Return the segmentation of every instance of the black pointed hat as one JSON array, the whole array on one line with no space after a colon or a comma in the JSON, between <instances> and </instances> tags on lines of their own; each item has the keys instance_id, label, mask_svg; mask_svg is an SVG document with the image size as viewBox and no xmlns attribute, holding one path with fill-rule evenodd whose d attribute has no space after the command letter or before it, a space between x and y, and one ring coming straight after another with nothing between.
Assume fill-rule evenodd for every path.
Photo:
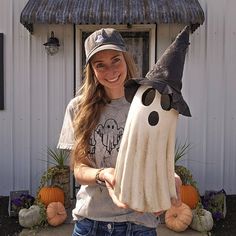
<instances>
[{"instance_id":1,"label":"black pointed hat","mask_svg":"<svg viewBox=\"0 0 236 236\"><path fill-rule=\"evenodd\" d=\"M182 85L182 80L185 58L186 52L189 45L189 40L190 26L186 26L177 36L172 44L166 49L164 53L156 63L153 68L153 69L148 72L145 78L141 78L128 80L125 84L125 96L127 100L131 102L137 90L140 85L147 85L152 87L157 90L161 94L170 95L171 99L171 108L175 109L181 114L187 116L191 116L189 108L187 104L184 100L181 93Z\"/></svg>"}]
</instances>

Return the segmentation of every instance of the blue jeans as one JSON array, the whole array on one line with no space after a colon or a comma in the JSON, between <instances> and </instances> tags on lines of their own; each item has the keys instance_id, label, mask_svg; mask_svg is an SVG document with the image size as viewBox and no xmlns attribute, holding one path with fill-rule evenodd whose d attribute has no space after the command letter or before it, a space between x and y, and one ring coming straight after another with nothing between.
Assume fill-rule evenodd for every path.
<instances>
[{"instance_id":1,"label":"blue jeans","mask_svg":"<svg viewBox=\"0 0 236 236\"><path fill-rule=\"evenodd\" d=\"M156 228L150 228L140 225L135 224L130 222L110 222L96 221L85 218L86 219L84 219L80 221L76 221L72 235L73 236L155 236L157 235L156 230Z\"/></svg>"}]
</instances>

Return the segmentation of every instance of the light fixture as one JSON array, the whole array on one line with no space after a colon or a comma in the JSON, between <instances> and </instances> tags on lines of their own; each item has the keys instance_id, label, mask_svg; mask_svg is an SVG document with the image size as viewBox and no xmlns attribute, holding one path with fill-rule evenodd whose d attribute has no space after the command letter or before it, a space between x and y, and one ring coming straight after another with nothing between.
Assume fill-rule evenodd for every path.
<instances>
[{"instance_id":1,"label":"light fixture","mask_svg":"<svg viewBox=\"0 0 236 236\"><path fill-rule=\"evenodd\" d=\"M55 32L51 31L51 36L46 43L42 44L45 46L46 52L47 50L48 55L54 55L58 52L60 44L59 45L59 41L58 38L54 37L54 33Z\"/></svg>"}]
</instances>

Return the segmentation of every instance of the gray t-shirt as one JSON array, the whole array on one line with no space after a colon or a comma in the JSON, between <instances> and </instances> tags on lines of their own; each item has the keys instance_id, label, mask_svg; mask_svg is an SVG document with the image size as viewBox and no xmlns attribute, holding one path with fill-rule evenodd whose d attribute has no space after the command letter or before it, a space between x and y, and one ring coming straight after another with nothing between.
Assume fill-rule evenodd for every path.
<instances>
[{"instance_id":1,"label":"gray t-shirt","mask_svg":"<svg viewBox=\"0 0 236 236\"><path fill-rule=\"evenodd\" d=\"M123 96L123 98L112 100L110 104L107 104L96 128L92 134L90 140L90 158L95 168L110 167L115 167L116 160L128 113L130 105ZM74 220L79 220L85 218L85 217L90 219L111 222L123 222L128 221L144 225L148 227L156 227L158 223L157 219L153 214L136 212L130 209L121 209L114 204L106 188L99 185L82 185L77 195L76 206L72 213ZM75 97L67 106L62 129L58 145L58 148L71 150L75 141L74 137L73 120L75 113L75 105L77 104L79 97Z\"/></svg>"}]
</instances>

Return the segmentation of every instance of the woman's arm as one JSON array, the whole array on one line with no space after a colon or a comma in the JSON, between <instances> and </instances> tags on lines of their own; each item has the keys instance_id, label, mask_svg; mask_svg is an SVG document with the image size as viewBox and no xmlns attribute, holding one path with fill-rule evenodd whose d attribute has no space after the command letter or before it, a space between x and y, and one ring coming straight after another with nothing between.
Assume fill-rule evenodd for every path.
<instances>
[{"instance_id":1,"label":"woman's arm","mask_svg":"<svg viewBox=\"0 0 236 236\"><path fill-rule=\"evenodd\" d=\"M74 168L74 176L77 182L82 185L95 185L96 183L96 176L98 172L100 169L90 167L89 165L85 164L79 164L81 165L76 165ZM102 181L101 177L101 173L100 171L98 178Z\"/></svg>"},{"instance_id":2,"label":"woman's arm","mask_svg":"<svg viewBox=\"0 0 236 236\"><path fill-rule=\"evenodd\" d=\"M120 202L117 198L114 193L114 183L115 185L114 178L114 168L107 168L101 169L93 168L86 164L79 164L81 165L77 165L74 169L74 174L76 181L82 185L93 185L97 184L96 179L96 175L99 180L103 182L107 188L110 196L115 204L119 207L123 208L127 208L127 205L124 204Z\"/></svg>"},{"instance_id":3,"label":"woman's arm","mask_svg":"<svg viewBox=\"0 0 236 236\"><path fill-rule=\"evenodd\" d=\"M113 176L114 174L114 168L101 168L101 169L90 167L89 164L88 164L83 163L76 166L75 165L74 171L74 175L77 182L82 185L93 185L97 184L97 180L101 181L99 182L104 182L104 186L106 181L106 180L104 176L106 172L109 175ZM113 183L109 183L112 184L113 186Z\"/></svg>"}]
</instances>

